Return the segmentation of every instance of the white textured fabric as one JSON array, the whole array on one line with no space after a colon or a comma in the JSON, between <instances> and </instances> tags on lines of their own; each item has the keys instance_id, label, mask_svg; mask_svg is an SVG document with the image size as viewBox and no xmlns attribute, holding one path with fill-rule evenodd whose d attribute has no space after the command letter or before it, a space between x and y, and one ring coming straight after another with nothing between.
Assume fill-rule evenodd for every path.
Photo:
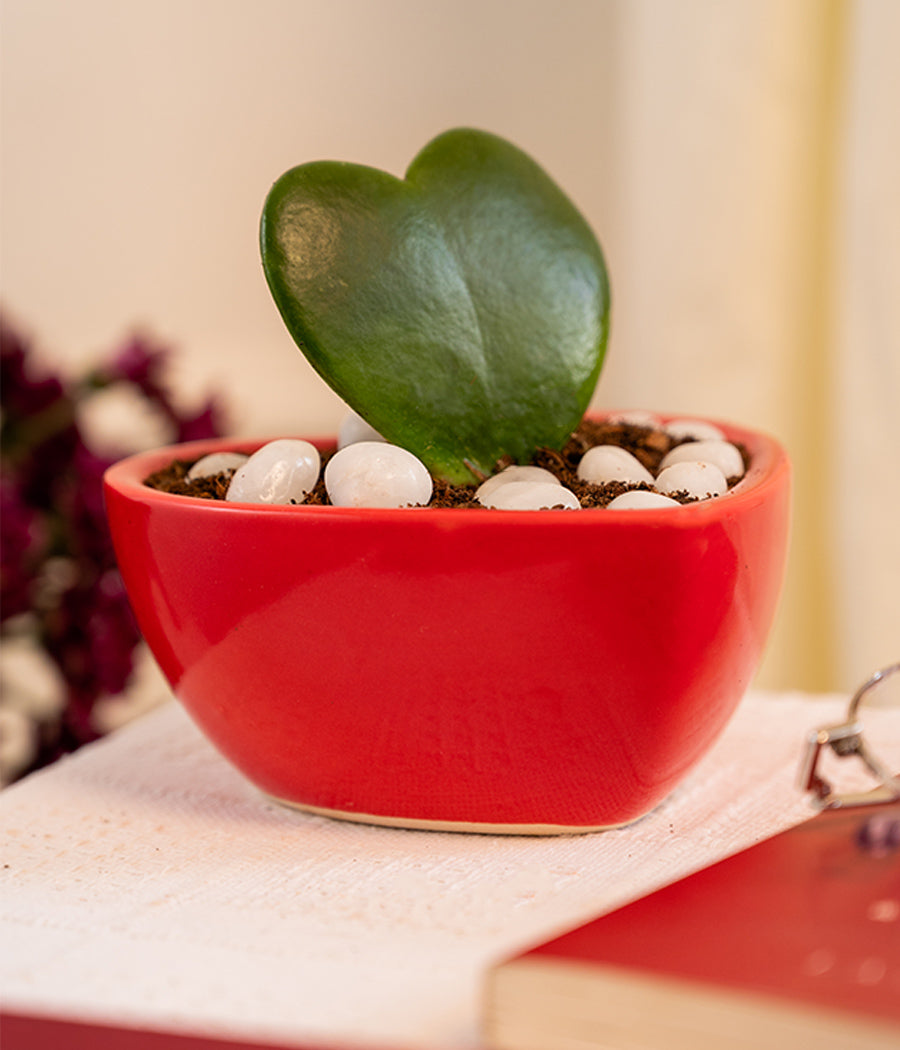
<instances>
[{"instance_id":1,"label":"white textured fabric","mask_svg":"<svg viewBox=\"0 0 900 1050\"><path fill-rule=\"evenodd\" d=\"M309 1040L433 1048L476 1047L480 990L485 968L500 957L739 850L812 814L795 782L806 731L842 719L844 698L750 693L714 750L666 803L630 828L582 836L531 838L408 831L343 823L292 811L262 797L216 754L173 701L104 740L0 793L3 827L0 993L7 1009L293 1045ZM886 730L900 738L899 719Z\"/></svg>"}]
</instances>

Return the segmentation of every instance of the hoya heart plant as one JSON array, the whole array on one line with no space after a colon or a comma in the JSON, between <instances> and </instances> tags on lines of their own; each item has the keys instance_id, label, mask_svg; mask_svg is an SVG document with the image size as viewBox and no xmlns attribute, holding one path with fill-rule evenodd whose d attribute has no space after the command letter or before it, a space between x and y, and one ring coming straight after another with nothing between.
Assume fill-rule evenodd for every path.
<instances>
[{"instance_id":1,"label":"hoya heart plant","mask_svg":"<svg viewBox=\"0 0 900 1050\"><path fill-rule=\"evenodd\" d=\"M559 449L582 419L596 384L606 348L609 322L609 285L602 251L587 222L551 178L521 150L491 133L463 128L441 133L415 157L403 178L358 164L322 160L295 167L277 179L266 200L261 221L261 253L266 279L284 322L302 352L329 386L386 440L416 455L434 476L455 484L471 483L491 473L499 461L527 463L537 448Z\"/></svg>"},{"instance_id":2,"label":"hoya heart plant","mask_svg":"<svg viewBox=\"0 0 900 1050\"><path fill-rule=\"evenodd\" d=\"M601 249L583 218L546 174L517 148L485 132L461 129L438 136L415 158L404 178L352 164L320 161L289 170L270 189L261 220L262 261L275 301L295 341L322 377L385 441L282 438L262 443L228 439L185 443L131 457L108 470L104 487L117 560L142 632L179 699L222 754L267 796L317 814L404 827L535 834L595 830L630 823L666 797L712 745L751 681L774 613L787 542L790 465L777 443L755 431L707 420L585 415L607 345L610 293ZM416 464L382 474L383 454ZM362 475L370 487L363 498L351 490ZM403 489L383 493L386 475Z\"/></svg>"}]
</instances>

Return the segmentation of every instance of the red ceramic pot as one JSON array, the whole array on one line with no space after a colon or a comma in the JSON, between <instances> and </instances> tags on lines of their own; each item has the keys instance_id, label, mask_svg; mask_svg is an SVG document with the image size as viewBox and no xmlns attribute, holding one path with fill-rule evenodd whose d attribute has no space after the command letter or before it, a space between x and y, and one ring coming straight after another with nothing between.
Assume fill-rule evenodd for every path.
<instances>
[{"instance_id":1,"label":"red ceramic pot","mask_svg":"<svg viewBox=\"0 0 900 1050\"><path fill-rule=\"evenodd\" d=\"M725 497L677 508L622 511L539 512L417 508L395 510L226 504L161 493L141 484L146 475L176 458L192 459L212 451L257 446L236 441L205 441L137 455L110 468L105 480L108 514L122 575L142 632L177 696L215 746L263 792L305 809L357 820L406 826L518 832L585 831L630 823L663 800L716 740L752 679L773 617L783 575L788 530L790 473L786 454L772 438L726 424L728 438L743 443L752 458L747 476Z\"/></svg>"}]
</instances>

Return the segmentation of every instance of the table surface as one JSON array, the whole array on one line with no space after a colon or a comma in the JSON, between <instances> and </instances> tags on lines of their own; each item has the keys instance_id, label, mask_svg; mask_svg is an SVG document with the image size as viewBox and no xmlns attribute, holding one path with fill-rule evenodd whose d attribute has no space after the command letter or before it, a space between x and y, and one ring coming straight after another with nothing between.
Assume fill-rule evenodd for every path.
<instances>
[{"instance_id":1,"label":"table surface","mask_svg":"<svg viewBox=\"0 0 900 1050\"><path fill-rule=\"evenodd\" d=\"M284 808L262 796L217 755L174 700L84 750L0 792L4 842L0 864L0 996L7 1011L36 1018L62 1019L290 1047L332 1045L461 1050L478 1046L482 980L490 964L808 818L813 813L796 782L807 731L843 720L847 697L749 692L714 749L656 811L627 828L585 835L546 838L409 831L339 822Z\"/></svg>"}]
</instances>

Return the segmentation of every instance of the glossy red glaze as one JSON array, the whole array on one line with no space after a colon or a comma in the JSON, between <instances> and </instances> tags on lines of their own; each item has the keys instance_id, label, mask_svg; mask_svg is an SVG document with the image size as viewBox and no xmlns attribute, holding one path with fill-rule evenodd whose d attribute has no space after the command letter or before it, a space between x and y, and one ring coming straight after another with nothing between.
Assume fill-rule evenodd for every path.
<instances>
[{"instance_id":1,"label":"glossy red glaze","mask_svg":"<svg viewBox=\"0 0 900 1050\"><path fill-rule=\"evenodd\" d=\"M716 739L752 679L771 623L781 585L788 533L790 473L785 452L765 435L725 426L728 436L745 444L753 460L746 478L725 497L675 509L629 511L529 512L416 509L392 510L234 505L160 493L141 484L145 476L176 458L195 458L211 450L255 447L240 441L201 442L138 455L111 467L105 479L108 513L122 574L143 634L177 695L216 747L262 791L298 805L407 822L583 828L627 823L651 809L673 789Z\"/></svg>"}]
</instances>

